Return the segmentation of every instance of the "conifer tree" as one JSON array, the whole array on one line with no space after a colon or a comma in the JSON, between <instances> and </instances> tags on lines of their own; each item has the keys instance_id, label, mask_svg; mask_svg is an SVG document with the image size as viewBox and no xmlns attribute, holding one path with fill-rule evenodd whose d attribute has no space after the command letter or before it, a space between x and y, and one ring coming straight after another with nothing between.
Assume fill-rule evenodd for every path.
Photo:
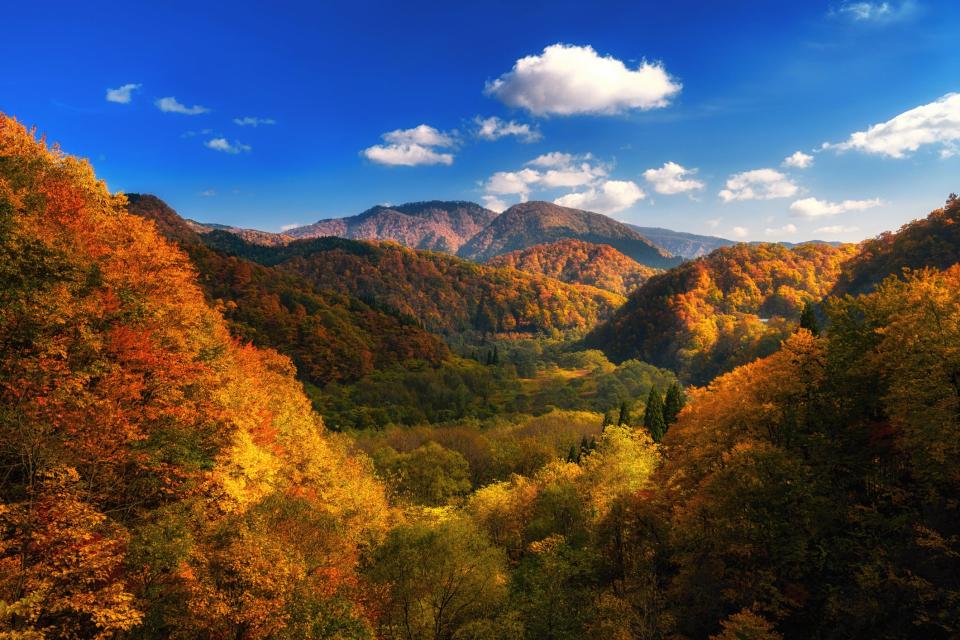
<instances>
[{"instance_id":1,"label":"conifer tree","mask_svg":"<svg viewBox=\"0 0 960 640\"><path fill-rule=\"evenodd\" d=\"M625 401L621 403L619 415L617 423L619 425L625 425L629 424L630 420L629 408L627 402Z\"/></svg>"},{"instance_id":2,"label":"conifer tree","mask_svg":"<svg viewBox=\"0 0 960 640\"><path fill-rule=\"evenodd\" d=\"M813 304L809 300L805 304L800 317L800 328L809 330L812 335L818 336L820 331Z\"/></svg>"},{"instance_id":3,"label":"conifer tree","mask_svg":"<svg viewBox=\"0 0 960 640\"><path fill-rule=\"evenodd\" d=\"M644 425L647 429L655 442L659 443L666 431L666 424L664 418L664 405L663 400L658 390L653 386L650 391L647 402L644 417Z\"/></svg>"},{"instance_id":4,"label":"conifer tree","mask_svg":"<svg viewBox=\"0 0 960 640\"><path fill-rule=\"evenodd\" d=\"M603 421L601 427L603 431L606 427L614 424L614 414L612 409L608 410L604 413Z\"/></svg>"},{"instance_id":5,"label":"conifer tree","mask_svg":"<svg viewBox=\"0 0 960 640\"><path fill-rule=\"evenodd\" d=\"M685 398L683 392L678 383L673 383L668 389L664 403L664 421L667 427L675 422L678 415L685 405Z\"/></svg>"}]
</instances>

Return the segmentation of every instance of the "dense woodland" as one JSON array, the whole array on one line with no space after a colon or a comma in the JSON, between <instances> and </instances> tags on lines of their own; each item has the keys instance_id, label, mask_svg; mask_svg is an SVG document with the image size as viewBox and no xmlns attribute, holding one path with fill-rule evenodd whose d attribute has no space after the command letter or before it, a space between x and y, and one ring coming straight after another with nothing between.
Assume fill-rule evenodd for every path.
<instances>
[{"instance_id":1,"label":"dense woodland","mask_svg":"<svg viewBox=\"0 0 960 640\"><path fill-rule=\"evenodd\" d=\"M0 576L0 637L20 640L89 638L338 639L615 639L952 638L960 635L960 267L955 262L960 203L955 196L927 219L857 247L745 245L724 248L649 279L625 302L613 293L391 244L320 238L264 247L223 231L198 231L156 200L110 193L86 162L71 158L6 116L0 118Z\"/></svg>"},{"instance_id":2,"label":"dense woodland","mask_svg":"<svg viewBox=\"0 0 960 640\"><path fill-rule=\"evenodd\" d=\"M640 264L608 245L594 244L572 239L565 239L551 243L539 245L501 255L487 261L489 265L511 267L523 271L545 275L565 282L584 284L608 290L626 296L655 274L655 270Z\"/></svg>"},{"instance_id":3,"label":"dense woodland","mask_svg":"<svg viewBox=\"0 0 960 640\"><path fill-rule=\"evenodd\" d=\"M686 381L701 385L734 367L774 352L795 327L805 306L819 301L833 286L840 274L842 264L857 252L853 245L835 247L825 244L811 243L789 248L779 244L760 243L725 247L652 278L630 296L611 322L598 326L586 340L588 345L605 351L612 359L637 358L675 370Z\"/></svg>"},{"instance_id":4,"label":"dense woodland","mask_svg":"<svg viewBox=\"0 0 960 640\"><path fill-rule=\"evenodd\" d=\"M546 333L585 329L610 316L623 300L623 296L582 285L572 285L506 268L489 267L441 253L416 251L391 242L370 243L330 237L298 241L278 248L248 243L228 232L214 232L202 236L206 244L228 255L245 258L303 278L316 288L350 295L414 321L429 331L447 334L467 332L489 333Z\"/></svg>"}]
</instances>

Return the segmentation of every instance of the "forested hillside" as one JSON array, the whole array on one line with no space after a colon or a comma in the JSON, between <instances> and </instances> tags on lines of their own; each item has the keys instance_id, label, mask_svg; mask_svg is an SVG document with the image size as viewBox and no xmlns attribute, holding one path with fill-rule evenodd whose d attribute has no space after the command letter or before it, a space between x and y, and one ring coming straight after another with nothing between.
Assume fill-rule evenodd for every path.
<instances>
[{"instance_id":1,"label":"forested hillside","mask_svg":"<svg viewBox=\"0 0 960 640\"><path fill-rule=\"evenodd\" d=\"M488 265L499 267L509 267L530 273L540 274L566 282L590 285L622 295L627 295L654 274L656 270L643 266L610 246L594 244L572 239L564 239L552 243L539 245L497 256L488 261Z\"/></svg>"},{"instance_id":2,"label":"forested hillside","mask_svg":"<svg viewBox=\"0 0 960 640\"><path fill-rule=\"evenodd\" d=\"M515 205L502 213L461 248L458 255L475 260L484 261L502 254L563 239L575 239L591 243L609 245L641 264L653 268L665 268L679 264L680 260L624 224L603 215L566 207L543 201L531 201Z\"/></svg>"},{"instance_id":3,"label":"forested hillside","mask_svg":"<svg viewBox=\"0 0 960 640\"><path fill-rule=\"evenodd\" d=\"M382 539L388 521L383 491L363 458L349 455L343 442L329 437L305 398L287 358L232 341L220 315L206 304L186 255L158 235L152 223L125 212L125 197L110 195L87 164L46 148L16 121L0 118L0 310L0 457L4 471L0 485L0 633L9 638L99 638L132 637L248 638L317 636L324 629L342 629L355 636L370 628L368 602L357 587L357 563L361 549Z\"/></svg>"},{"instance_id":4,"label":"forested hillside","mask_svg":"<svg viewBox=\"0 0 960 640\"><path fill-rule=\"evenodd\" d=\"M0 517L0 639L369 640L787 640L867 638L955 639L960 632L960 264L951 263L957 200L895 234L855 246L739 244L650 277L613 318L588 337L618 357L614 361L574 339L624 299L610 292L397 245L325 238L264 247L222 230L198 230L154 197L111 194L86 162L62 154L11 118L0 117ZM842 280L865 294L830 295ZM597 250L580 242L565 242L570 251ZM443 332L447 347L423 327Z\"/></svg>"},{"instance_id":5,"label":"forested hillside","mask_svg":"<svg viewBox=\"0 0 960 640\"><path fill-rule=\"evenodd\" d=\"M498 214L474 203L459 201L430 201L391 206L377 206L355 216L323 220L290 230L289 235L299 239L329 236L335 236L360 240L391 240L412 248L433 250L455 253L462 245L493 220Z\"/></svg>"},{"instance_id":6,"label":"forested hillside","mask_svg":"<svg viewBox=\"0 0 960 640\"><path fill-rule=\"evenodd\" d=\"M917 269L928 267L944 269L960 261L960 201L955 194L951 194L943 208L933 211L925 218L908 223L895 232L887 232L864 242L856 256L845 264L836 284L834 293L838 295L846 293L856 294L870 291L882 280L891 274L900 275L904 269Z\"/></svg>"},{"instance_id":7,"label":"forested hillside","mask_svg":"<svg viewBox=\"0 0 960 640\"><path fill-rule=\"evenodd\" d=\"M449 334L471 330L482 334L510 332L531 333L587 329L611 314L624 301L621 296L591 287L567 284L510 269L487 267L441 253L416 251L393 243L368 243L335 238L322 238L299 241L283 247L267 247L249 244L230 234L214 232L203 237L210 246L227 253L252 260L304 278L316 288L352 295L372 305L412 318L427 330Z\"/></svg>"},{"instance_id":8,"label":"forested hillside","mask_svg":"<svg viewBox=\"0 0 960 640\"><path fill-rule=\"evenodd\" d=\"M321 386L333 382L354 381L375 370L410 360L421 360L435 364L450 355L443 342L411 321L371 307L355 297L319 288L293 273L285 272L234 256L229 256L203 244L203 237L157 197L130 194L128 207L130 212L155 221L160 232L177 243L189 255L207 297L224 315L234 336L257 345L275 348L292 359L302 380Z\"/></svg>"},{"instance_id":9,"label":"forested hillside","mask_svg":"<svg viewBox=\"0 0 960 640\"><path fill-rule=\"evenodd\" d=\"M806 303L819 301L832 287L839 275L842 263L856 252L853 246L835 247L819 244L800 245L792 249L776 244L740 244L721 249L650 279L633 294L612 320L597 328L586 340L587 345L602 349L614 360L636 358L675 370L687 381L701 385L719 374L760 356L772 353L795 326Z\"/></svg>"}]
</instances>

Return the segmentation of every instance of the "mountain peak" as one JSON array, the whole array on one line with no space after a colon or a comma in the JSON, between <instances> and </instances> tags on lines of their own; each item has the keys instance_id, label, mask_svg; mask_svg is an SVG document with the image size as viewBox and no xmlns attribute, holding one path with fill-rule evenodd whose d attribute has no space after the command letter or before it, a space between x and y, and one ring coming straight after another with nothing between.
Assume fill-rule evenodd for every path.
<instances>
[{"instance_id":1,"label":"mountain peak","mask_svg":"<svg viewBox=\"0 0 960 640\"><path fill-rule=\"evenodd\" d=\"M571 208L544 201L529 201L512 206L491 222L486 228L471 239L460 251L460 255L481 261L510 252L566 238L576 239L595 244L609 245L641 264L656 268L664 268L676 265L680 260L624 224L602 214Z\"/></svg>"},{"instance_id":2,"label":"mountain peak","mask_svg":"<svg viewBox=\"0 0 960 640\"><path fill-rule=\"evenodd\" d=\"M321 220L316 223L288 231L290 235L297 238L332 236L364 240L392 240L413 248L455 252L470 238L497 217L496 213L475 203L466 201L444 201L434 200L395 205L377 205L357 215L343 218Z\"/></svg>"}]
</instances>

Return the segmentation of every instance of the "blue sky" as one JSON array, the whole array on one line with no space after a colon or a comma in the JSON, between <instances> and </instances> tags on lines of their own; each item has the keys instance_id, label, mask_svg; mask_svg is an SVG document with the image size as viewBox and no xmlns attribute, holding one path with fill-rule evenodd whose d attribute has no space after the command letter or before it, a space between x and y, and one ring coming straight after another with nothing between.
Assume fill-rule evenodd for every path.
<instances>
[{"instance_id":1,"label":"blue sky","mask_svg":"<svg viewBox=\"0 0 960 640\"><path fill-rule=\"evenodd\" d=\"M381 3L356 0L348 3L278 3L267 11L262 3L17 3L5 9L0 54L7 63L0 79L0 109L37 128L68 151L89 158L112 190L156 193L189 218L273 230L322 218L355 214L375 204L428 199L467 199L503 207L528 197L596 209L627 222L754 240L861 239L923 215L960 187L960 95L960 48L955 44L960 2L927 0L874 2L761 2L499 3Z\"/></svg>"}]
</instances>

